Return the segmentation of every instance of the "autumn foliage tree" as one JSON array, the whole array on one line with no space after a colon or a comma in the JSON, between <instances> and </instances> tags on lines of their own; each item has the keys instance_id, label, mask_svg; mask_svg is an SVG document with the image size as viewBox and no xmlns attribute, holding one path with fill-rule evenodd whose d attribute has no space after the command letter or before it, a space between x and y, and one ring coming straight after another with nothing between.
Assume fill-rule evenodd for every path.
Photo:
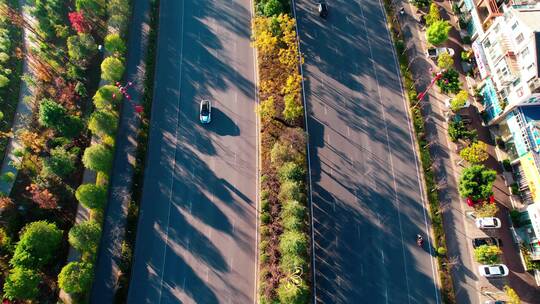
<instances>
[{"instance_id":1,"label":"autumn foliage tree","mask_svg":"<svg viewBox=\"0 0 540 304\"><path fill-rule=\"evenodd\" d=\"M91 28L90 24L86 17L85 18L84 10L79 10L81 11L77 11L68 13L68 17L73 29L78 33L86 33L90 32Z\"/></svg>"},{"instance_id":2,"label":"autumn foliage tree","mask_svg":"<svg viewBox=\"0 0 540 304\"><path fill-rule=\"evenodd\" d=\"M58 200L55 195L54 195L47 189L39 187L37 184L31 184L25 188L30 194L32 199L40 208L45 209L55 209L58 205Z\"/></svg>"}]
</instances>

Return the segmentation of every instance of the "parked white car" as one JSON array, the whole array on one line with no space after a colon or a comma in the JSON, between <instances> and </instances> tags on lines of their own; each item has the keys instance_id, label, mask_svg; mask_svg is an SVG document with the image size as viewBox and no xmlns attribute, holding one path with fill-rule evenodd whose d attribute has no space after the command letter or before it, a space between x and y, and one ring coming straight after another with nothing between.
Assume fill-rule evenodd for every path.
<instances>
[{"instance_id":1,"label":"parked white car","mask_svg":"<svg viewBox=\"0 0 540 304\"><path fill-rule=\"evenodd\" d=\"M501 220L495 217L485 217L483 218L477 218L475 222L478 229L485 229L500 228L501 226Z\"/></svg>"},{"instance_id":2,"label":"parked white car","mask_svg":"<svg viewBox=\"0 0 540 304\"><path fill-rule=\"evenodd\" d=\"M507 266L503 264L497 264L493 265L480 265L478 269L480 275L486 277L490 278L503 277L508 275L509 274L509 270Z\"/></svg>"},{"instance_id":3,"label":"parked white car","mask_svg":"<svg viewBox=\"0 0 540 304\"><path fill-rule=\"evenodd\" d=\"M426 51L426 56L429 58L437 59L442 53L447 53L451 56L454 56L455 52L452 48L444 47L439 47L437 48L428 48Z\"/></svg>"}]
</instances>

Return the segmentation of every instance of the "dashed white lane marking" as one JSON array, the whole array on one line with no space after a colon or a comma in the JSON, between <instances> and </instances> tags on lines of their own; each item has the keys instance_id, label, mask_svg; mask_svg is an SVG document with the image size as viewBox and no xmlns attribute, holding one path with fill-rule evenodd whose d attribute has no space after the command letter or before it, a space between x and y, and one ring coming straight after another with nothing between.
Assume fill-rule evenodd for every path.
<instances>
[{"instance_id":1,"label":"dashed white lane marking","mask_svg":"<svg viewBox=\"0 0 540 304\"><path fill-rule=\"evenodd\" d=\"M207 282L208 284L209 280L209 269L207 266L206 269L205 282Z\"/></svg>"},{"instance_id":2,"label":"dashed white lane marking","mask_svg":"<svg viewBox=\"0 0 540 304\"><path fill-rule=\"evenodd\" d=\"M380 251L382 264L385 264L385 260L384 251L381 249Z\"/></svg>"},{"instance_id":3,"label":"dashed white lane marking","mask_svg":"<svg viewBox=\"0 0 540 304\"><path fill-rule=\"evenodd\" d=\"M207 232L207 237L210 241L212 237L212 228L209 226L208 225Z\"/></svg>"},{"instance_id":4,"label":"dashed white lane marking","mask_svg":"<svg viewBox=\"0 0 540 304\"><path fill-rule=\"evenodd\" d=\"M347 126L347 136L350 137L350 128L351 127Z\"/></svg>"},{"instance_id":5,"label":"dashed white lane marking","mask_svg":"<svg viewBox=\"0 0 540 304\"><path fill-rule=\"evenodd\" d=\"M324 105L324 114L327 115L328 114L328 110L326 105Z\"/></svg>"}]
</instances>

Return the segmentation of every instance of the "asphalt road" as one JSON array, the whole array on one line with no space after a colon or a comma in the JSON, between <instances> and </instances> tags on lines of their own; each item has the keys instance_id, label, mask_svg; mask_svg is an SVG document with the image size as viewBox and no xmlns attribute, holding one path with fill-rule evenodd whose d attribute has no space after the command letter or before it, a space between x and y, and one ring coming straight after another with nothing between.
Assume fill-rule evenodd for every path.
<instances>
[{"instance_id":1,"label":"asphalt road","mask_svg":"<svg viewBox=\"0 0 540 304\"><path fill-rule=\"evenodd\" d=\"M257 142L255 104L255 77L253 53L250 44L250 0L225 1L161 0L160 11L155 96L153 104L148 156L128 303L254 303L256 258L256 224ZM213 101L212 123L208 125L199 124L199 102L203 97Z\"/></svg>"},{"instance_id":2,"label":"asphalt road","mask_svg":"<svg viewBox=\"0 0 540 304\"><path fill-rule=\"evenodd\" d=\"M329 17L325 20L318 17L314 1L300 0L296 5L302 52L305 58L304 68L311 166L315 267L315 298L317 303L440 303L433 253L430 240L422 249L416 245L415 234L420 233L426 237L429 233L416 153L412 139L412 132L400 83L397 64L381 4L377 1L365 0L358 1L342 0L329 2Z\"/></svg>"}]
</instances>

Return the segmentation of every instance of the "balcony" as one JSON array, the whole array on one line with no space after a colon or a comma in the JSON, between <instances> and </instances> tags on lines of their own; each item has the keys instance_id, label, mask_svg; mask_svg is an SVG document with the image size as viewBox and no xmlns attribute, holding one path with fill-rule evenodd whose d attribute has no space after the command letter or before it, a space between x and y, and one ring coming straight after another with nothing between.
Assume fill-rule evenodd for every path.
<instances>
[{"instance_id":1,"label":"balcony","mask_svg":"<svg viewBox=\"0 0 540 304\"><path fill-rule=\"evenodd\" d=\"M494 18L502 15L502 9L501 7L505 1L503 0L479 0L476 4L478 14L482 23L483 29L486 31L492 23Z\"/></svg>"}]
</instances>

